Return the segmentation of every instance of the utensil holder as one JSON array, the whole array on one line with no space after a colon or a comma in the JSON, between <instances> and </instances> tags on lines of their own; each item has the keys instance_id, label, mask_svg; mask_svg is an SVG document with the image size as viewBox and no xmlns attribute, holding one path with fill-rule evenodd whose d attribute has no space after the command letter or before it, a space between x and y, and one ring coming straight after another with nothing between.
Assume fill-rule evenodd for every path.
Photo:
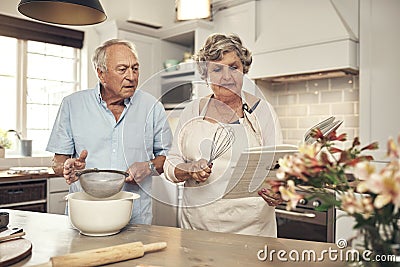
<instances>
[{"instance_id":1,"label":"utensil holder","mask_svg":"<svg viewBox=\"0 0 400 267\"><path fill-rule=\"evenodd\" d=\"M21 155L24 156L28 157L32 156L32 140L22 139L20 140L21 148Z\"/></svg>"}]
</instances>

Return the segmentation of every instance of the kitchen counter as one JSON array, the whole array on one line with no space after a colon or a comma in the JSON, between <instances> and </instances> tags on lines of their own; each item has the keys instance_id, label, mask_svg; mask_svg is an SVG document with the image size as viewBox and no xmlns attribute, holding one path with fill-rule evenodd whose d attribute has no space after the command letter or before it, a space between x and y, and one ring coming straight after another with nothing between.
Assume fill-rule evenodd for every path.
<instances>
[{"instance_id":1,"label":"kitchen counter","mask_svg":"<svg viewBox=\"0 0 400 267\"><path fill-rule=\"evenodd\" d=\"M8 170L4 170L0 171L0 183L5 182L11 182L24 180L37 179L43 179L55 177L59 177L58 176L54 174L54 172L52 168L48 168L46 174L46 172L42 173L20 173L12 174L8 173Z\"/></svg>"},{"instance_id":2,"label":"kitchen counter","mask_svg":"<svg viewBox=\"0 0 400 267\"><path fill-rule=\"evenodd\" d=\"M31 241L33 246L31 255L12 266L28 266L48 262L50 257L85 250L106 247L126 243L140 241L144 244L166 241L168 245L165 250L145 254L142 258L111 264L111 266L171 266L175 267L204 266L285 266L290 265L311 267L316 266L345 266L344 262L329 260L328 253L324 254L323 260L317 261L294 261L285 262L278 260L277 251L282 250L287 253L285 257L289 260L288 253L295 250L301 254L303 250L314 250L318 258L323 250L338 249L335 244L253 236L217 233L195 230L188 230L170 227L146 225L129 225L118 234L106 237L91 237L82 235L70 225L69 219L66 215L61 215L11 210L0 210L10 212L10 226L18 226L23 228L26 233L25 238ZM257 254L264 258L266 253L258 253L264 251L267 246L269 255L273 249L273 262L270 257L264 261L259 259Z\"/></svg>"}]
</instances>

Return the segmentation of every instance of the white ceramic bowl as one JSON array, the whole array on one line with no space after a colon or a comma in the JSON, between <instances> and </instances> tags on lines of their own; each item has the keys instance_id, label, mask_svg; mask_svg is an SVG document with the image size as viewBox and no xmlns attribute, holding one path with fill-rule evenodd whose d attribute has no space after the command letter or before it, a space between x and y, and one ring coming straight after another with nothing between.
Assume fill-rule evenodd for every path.
<instances>
[{"instance_id":1,"label":"white ceramic bowl","mask_svg":"<svg viewBox=\"0 0 400 267\"><path fill-rule=\"evenodd\" d=\"M92 236L104 236L116 234L130 222L134 201L134 200L140 197L138 194L122 191L117 194L108 198L95 198L84 192L80 192L72 193L67 196L68 202L68 212L71 223L75 228L79 230L81 234Z\"/></svg>"}]
</instances>

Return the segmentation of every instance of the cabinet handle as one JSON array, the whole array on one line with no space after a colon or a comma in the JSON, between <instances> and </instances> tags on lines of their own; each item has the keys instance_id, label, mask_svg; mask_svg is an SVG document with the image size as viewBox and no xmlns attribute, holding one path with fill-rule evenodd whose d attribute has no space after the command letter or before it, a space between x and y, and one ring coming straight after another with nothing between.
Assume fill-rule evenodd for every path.
<instances>
[{"instance_id":1,"label":"cabinet handle","mask_svg":"<svg viewBox=\"0 0 400 267\"><path fill-rule=\"evenodd\" d=\"M304 213L289 211L278 209L276 209L275 212L279 214L291 215L292 216L300 217L315 218L316 216L315 214L311 213Z\"/></svg>"},{"instance_id":2,"label":"cabinet handle","mask_svg":"<svg viewBox=\"0 0 400 267\"><path fill-rule=\"evenodd\" d=\"M21 188L19 189L11 189L7 191L7 194L11 195L16 194L21 194L25 191Z\"/></svg>"}]
</instances>

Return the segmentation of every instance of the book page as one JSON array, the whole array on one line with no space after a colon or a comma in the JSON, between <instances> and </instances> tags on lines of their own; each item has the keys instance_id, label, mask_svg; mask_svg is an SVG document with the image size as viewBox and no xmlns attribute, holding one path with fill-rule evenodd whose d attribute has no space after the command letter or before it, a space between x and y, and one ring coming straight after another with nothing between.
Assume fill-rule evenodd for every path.
<instances>
[{"instance_id":1,"label":"book page","mask_svg":"<svg viewBox=\"0 0 400 267\"><path fill-rule=\"evenodd\" d=\"M258 191L265 187L269 187L267 183L268 178L275 179L276 177L276 172L279 167L278 163L278 159L289 153L294 153L298 151L296 147L291 145L287 145L292 149L280 150L276 150L272 151L263 149L264 148L253 149L242 152L232 174L232 176L225 192L224 199L229 199L249 197L259 196ZM274 147L275 149L279 147Z\"/></svg>"}]
</instances>

